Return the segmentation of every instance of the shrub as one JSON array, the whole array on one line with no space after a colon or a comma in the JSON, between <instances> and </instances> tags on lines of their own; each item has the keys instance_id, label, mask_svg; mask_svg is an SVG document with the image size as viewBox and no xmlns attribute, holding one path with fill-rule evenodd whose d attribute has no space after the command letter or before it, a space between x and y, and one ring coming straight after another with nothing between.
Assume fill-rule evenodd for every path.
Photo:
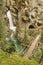
<instances>
[{"instance_id":1,"label":"shrub","mask_svg":"<svg viewBox=\"0 0 43 65\"><path fill-rule=\"evenodd\" d=\"M5 52L4 53L1 49L0 51L1 52L0 55L0 65L39 65L36 61L32 59L33 60L28 60L24 58L22 58L14 54L9 54Z\"/></svg>"}]
</instances>

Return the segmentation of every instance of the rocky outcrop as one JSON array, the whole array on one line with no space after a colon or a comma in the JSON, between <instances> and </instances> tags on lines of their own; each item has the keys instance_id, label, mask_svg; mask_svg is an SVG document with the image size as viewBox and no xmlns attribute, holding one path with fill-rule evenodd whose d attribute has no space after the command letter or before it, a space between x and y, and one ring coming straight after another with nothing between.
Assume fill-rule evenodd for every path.
<instances>
[{"instance_id":1,"label":"rocky outcrop","mask_svg":"<svg viewBox=\"0 0 43 65\"><path fill-rule=\"evenodd\" d=\"M22 43L20 44L25 45L25 41L27 46L28 45L30 45L28 44L32 42L30 41L34 39L32 38L35 38L36 35L40 33L39 32L40 28L39 30L36 29L43 25L43 1L41 0L31 0L33 1L29 0L4 0L4 11L5 17L4 17L6 20L6 13L8 9L9 8L10 8L13 20L14 26L15 24L17 28L16 31L16 39L17 39ZM8 21L8 20L7 19L7 21ZM8 25L9 25L9 24L8 23ZM26 41L26 40L27 40L28 41Z\"/></svg>"}]
</instances>

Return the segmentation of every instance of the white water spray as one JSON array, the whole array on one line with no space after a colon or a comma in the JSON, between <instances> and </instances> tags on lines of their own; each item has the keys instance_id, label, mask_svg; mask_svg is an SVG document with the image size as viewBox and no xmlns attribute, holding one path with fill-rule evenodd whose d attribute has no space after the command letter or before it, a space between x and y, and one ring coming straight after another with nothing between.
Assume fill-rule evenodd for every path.
<instances>
[{"instance_id":1,"label":"white water spray","mask_svg":"<svg viewBox=\"0 0 43 65\"><path fill-rule=\"evenodd\" d=\"M7 16L9 20L9 25L11 30L14 31L16 30L16 26L13 25L12 16L10 10L8 10L7 15Z\"/></svg>"}]
</instances>

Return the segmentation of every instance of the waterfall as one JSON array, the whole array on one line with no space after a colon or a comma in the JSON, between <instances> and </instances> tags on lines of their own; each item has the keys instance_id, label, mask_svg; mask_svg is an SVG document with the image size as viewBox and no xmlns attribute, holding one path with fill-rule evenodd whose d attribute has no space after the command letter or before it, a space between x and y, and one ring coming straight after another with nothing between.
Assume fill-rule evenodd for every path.
<instances>
[{"instance_id":1,"label":"waterfall","mask_svg":"<svg viewBox=\"0 0 43 65\"><path fill-rule=\"evenodd\" d=\"M10 41L11 43L15 45L16 51L19 51L19 53L22 49L22 47L19 41L14 39L13 36L13 32L11 35L11 38L6 38L7 41L11 40ZM9 20L10 31L11 30L15 32L16 28L13 24L12 17L10 10L7 11L7 16Z\"/></svg>"},{"instance_id":2,"label":"waterfall","mask_svg":"<svg viewBox=\"0 0 43 65\"><path fill-rule=\"evenodd\" d=\"M11 30L14 31L16 30L16 28L13 24L12 17L10 10L7 11L7 16L9 20L9 25Z\"/></svg>"}]
</instances>

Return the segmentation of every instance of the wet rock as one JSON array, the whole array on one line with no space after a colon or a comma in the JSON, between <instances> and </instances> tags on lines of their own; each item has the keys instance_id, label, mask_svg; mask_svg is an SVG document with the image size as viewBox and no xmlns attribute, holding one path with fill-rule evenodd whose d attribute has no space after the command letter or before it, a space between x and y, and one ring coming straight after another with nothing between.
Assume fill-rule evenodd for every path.
<instances>
[{"instance_id":1,"label":"wet rock","mask_svg":"<svg viewBox=\"0 0 43 65\"><path fill-rule=\"evenodd\" d=\"M30 40L32 38L29 38L28 30L30 29L34 29L34 30L41 26L43 23L43 0L5 0L4 3L4 7L6 11L7 9L6 5L7 7L8 6L10 8L12 15L14 26L15 24L17 28L16 33L16 37L21 43L22 41L22 44L26 45L25 44L24 42L23 44L23 40ZM27 37L27 39L24 38L25 34ZM32 41L27 41L30 43ZM4 13L5 15L7 14L5 13ZM6 4L6 3L7 3L8 4ZM5 18L5 20L6 20L6 19ZM9 26L9 23L8 24ZM25 33L25 31L26 31L26 32ZM27 43L27 42L26 41L26 43Z\"/></svg>"}]
</instances>

